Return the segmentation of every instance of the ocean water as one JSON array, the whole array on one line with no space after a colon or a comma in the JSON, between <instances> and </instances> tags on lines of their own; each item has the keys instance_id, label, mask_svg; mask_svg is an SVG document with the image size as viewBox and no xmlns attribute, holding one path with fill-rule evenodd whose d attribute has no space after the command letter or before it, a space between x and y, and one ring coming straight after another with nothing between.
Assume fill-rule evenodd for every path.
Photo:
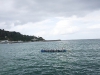
<instances>
[{"instance_id":1,"label":"ocean water","mask_svg":"<svg viewBox=\"0 0 100 75\"><path fill-rule=\"evenodd\" d=\"M100 40L98 39L96 40L75 40L63 41L45 42L33 42L23 43L5 44L0 44L0 75L100 75ZM63 52L47 53L41 53L41 49L62 49L60 48L64 48L68 51L67 52Z\"/></svg>"}]
</instances>

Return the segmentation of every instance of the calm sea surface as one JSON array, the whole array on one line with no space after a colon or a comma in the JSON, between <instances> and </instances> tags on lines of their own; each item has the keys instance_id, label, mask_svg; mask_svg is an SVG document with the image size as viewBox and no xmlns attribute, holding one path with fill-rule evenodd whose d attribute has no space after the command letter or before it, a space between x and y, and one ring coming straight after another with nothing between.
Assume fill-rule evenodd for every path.
<instances>
[{"instance_id":1,"label":"calm sea surface","mask_svg":"<svg viewBox=\"0 0 100 75\"><path fill-rule=\"evenodd\" d=\"M65 41L47 42L35 42L23 43L5 44L0 44L0 75L100 75L100 40L68 40L70 41ZM63 53L62 52L48 53L41 53L41 49L62 49L60 48L64 48L68 51Z\"/></svg>"}]
</instances>

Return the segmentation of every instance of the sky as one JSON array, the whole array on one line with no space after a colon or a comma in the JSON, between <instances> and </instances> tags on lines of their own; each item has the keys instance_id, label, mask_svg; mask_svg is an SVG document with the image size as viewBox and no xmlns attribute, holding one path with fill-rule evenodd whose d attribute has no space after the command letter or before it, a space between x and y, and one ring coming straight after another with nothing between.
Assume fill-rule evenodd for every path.
<instances>
[{"instance_id":1,"label":"sky","mask_svg":"<svg viewBox=\"0 0 100 75\"><path fill-rule=\"evenodd\" d=\"M99 39L100 37L100 0L0 0L0 29L3 29L9 31L14 31L19 32L24 35L31 35L38 36L42 37L47 40L54 40L59 39L63 40L78 39Z\"/></svg>"}]
</instances>

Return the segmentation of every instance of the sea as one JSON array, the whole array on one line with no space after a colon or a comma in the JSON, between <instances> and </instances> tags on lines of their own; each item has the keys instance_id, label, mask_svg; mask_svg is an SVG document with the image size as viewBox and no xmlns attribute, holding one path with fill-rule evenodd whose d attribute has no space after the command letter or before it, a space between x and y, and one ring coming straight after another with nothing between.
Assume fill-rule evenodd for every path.
<instances>
[{"instance_id":1,"label":"sea","mask_svg":"<svg viewBox=\"0 0 100 75\"><path fill-rule=\"evenodd\" d=\"M20 43L4 44L0 44L0 75L100 75L100 39L86 39L84 40L72 40L58 41L40 42L32 42ZM41 52L41 49L61 49L63 48L67 50L66 52Z\"/></svg>"}]
</instances>

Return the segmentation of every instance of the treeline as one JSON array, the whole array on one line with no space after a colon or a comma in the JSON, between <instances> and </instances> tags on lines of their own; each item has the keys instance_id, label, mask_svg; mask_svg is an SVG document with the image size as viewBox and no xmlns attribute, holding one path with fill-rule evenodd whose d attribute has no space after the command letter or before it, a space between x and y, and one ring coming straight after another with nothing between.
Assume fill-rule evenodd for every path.
<instances>
[{"instance_id":1,"label":"treeline","mask_svg":"<svg viewBox=\"0 0 100 75\"><path fill-rule=\"evenodd\" d=\"M32 36L26 35L22 35L21 33L13 31L13 32L3 30L5 29L0 29L0 40L4 40L15 41L41 41L45 40L41 37Z\"/></svg>"}]
</instances>

